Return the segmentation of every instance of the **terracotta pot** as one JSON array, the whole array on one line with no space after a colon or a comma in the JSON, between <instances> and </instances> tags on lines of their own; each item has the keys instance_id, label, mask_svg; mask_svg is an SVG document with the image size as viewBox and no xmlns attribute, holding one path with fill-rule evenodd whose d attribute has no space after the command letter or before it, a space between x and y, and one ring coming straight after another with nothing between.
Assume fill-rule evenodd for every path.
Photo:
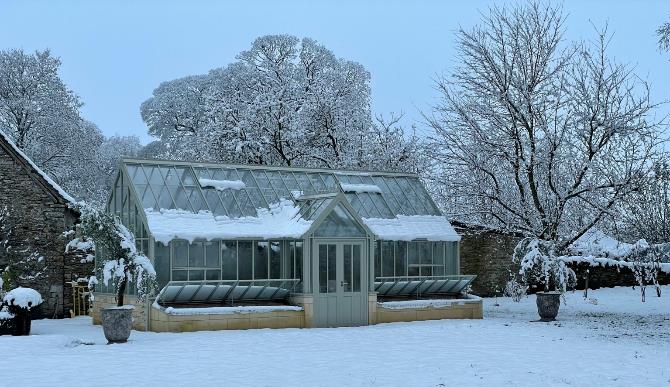
<instances>
[{"instance_id":1,"label":"terracotta pot","mask_svg":"<svg viewBox=\"0 0 670 387\"><path fill-rule=\"evenodd\" d=\"M128 339L130 335L132 327L132 308L122 307L105 308L101 312L101 318L104 334L109 344L116 343L125 343Z\"/></svg>"},{"instance_id":2,"label":"terracotta pot","mask_svg":"<svg viewBox=\"0 0 670 387\"><path fill-rule=\"evenodd\" d=\"M536 301L538 312L541 318L541 321L554 321L558 313L560 305L560 300L561 292L537 292L536 295Z\"/></svg>"}]
</instances>

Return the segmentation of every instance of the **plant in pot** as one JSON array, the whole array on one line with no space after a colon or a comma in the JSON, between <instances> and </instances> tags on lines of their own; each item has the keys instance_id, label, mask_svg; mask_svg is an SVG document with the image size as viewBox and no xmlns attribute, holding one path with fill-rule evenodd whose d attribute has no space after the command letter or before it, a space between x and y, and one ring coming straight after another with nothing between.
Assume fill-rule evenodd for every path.
<instances>
[{"instance_id":1,"label":"plant in pot","mask_svg":"<svg viewBox=\"0 0 670 387\"><path fill-rule=\"evenodd\" d=\"M531 238L525 238L516 246L514 254L514 261L520 264L519 276L522 283L529 288L542 289L536 292L536 300L538 312L542 321L554 321L559 311L561 295L576 285L576 274L556 252L555 242Z\"/></svg>"},{"instance_id":2,"label":"plant in pot","mask_svg":"<svg viewBox=\"0 0 670 387\"><path fill-rule=\"evenodd\" d=\"M149 259L137 250L134 235L120 222L119 218L111 214L99 211L84 203L80 203L76 206L81 214L80 230L82 234L93 239L98 257L96 264L106 286L110 286L110 282L116 293L116 306L105 308L101 311L101 317L104 334L109 343L124 343L129 338L132 327L132 305L124 305L124 297L131 280L136 286L138 299L143 300L154 292L156 273Z\"/></svg>"},{"instance_id":3,"label":"plant in pot","mask_svg":"<svg viewBox=\"0 0 670 387\"><path fill-rule=\"evenodd\" d=\"M12 334L18 336L29 335L31 328L31 310L41 304L43 300L39 292L33 289L24 287L18 287L6 293L3 297L3 309L5 308L10 317L13 321L11 322L13 331Z\"/></svg>"}]
</instances>

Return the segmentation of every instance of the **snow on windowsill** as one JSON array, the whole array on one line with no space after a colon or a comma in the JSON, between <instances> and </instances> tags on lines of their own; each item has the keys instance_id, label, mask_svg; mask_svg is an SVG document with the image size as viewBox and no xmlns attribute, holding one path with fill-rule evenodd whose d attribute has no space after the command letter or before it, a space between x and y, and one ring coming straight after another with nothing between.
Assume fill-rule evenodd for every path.
<instances>
[{"instance_id":1,"label":"snow on windowsill","mask_svg":"<svg viewBox=\"0 0 670 387\"><path fill-rule=\"evenodd\" d=\"M378 307L386 309L392 309L396 310L403 309L432 308L440 308L449 307L455 305L461 305L471 303L478 303L483 301L480 297L473 295L462 295L462 298L454 299L435 299L419 300L397 301L378 302Z\"/></svg>"},{"instance_id":2,"label":"snow on windowsill","mask_svg":"<svg viewBox=\"0 0 670 387\"><path fill-rule=\"evenodd\" d=\"M382 194L381 188L376 185L366 184L351 184L341 183L340 185L343 191L347 193L377 193Z\"/></svg>"},{"instance_id":3,"label":"snow on windowsill","mask_svg":"<svg viewBox=\"0 0 670 387\"><path fill-rule=\"evenodd\" d=\"M164 311L168 315L186 316L191 315L220 315L243 314L248 314L267 313L285 311L301 311L304 309L300 306L280 305L265 306L261 305L250 306L216 307L190 308L179 308L169 307L165 308L154 302L153 308Z\"/></svg>"},{"instance_id":4,"label":"snow on windowsill","mask_svg":"<svg viewBox=\"0 0 670 387\"><path fill-rule=\"evenodd\" d=\"M239 190L246 188L245 183L239 180L217 180L211 179L201 178L197 180L203 188L207 187L214 188L217 190L222 191L227 190L225 189Z\"/></svg>"}]
</instances>

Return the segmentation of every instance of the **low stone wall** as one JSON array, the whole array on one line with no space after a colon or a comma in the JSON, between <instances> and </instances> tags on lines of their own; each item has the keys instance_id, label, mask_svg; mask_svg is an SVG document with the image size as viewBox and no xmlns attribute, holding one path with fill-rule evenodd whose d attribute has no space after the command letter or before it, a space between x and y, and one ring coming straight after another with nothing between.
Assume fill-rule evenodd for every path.
<instances>
[{"instance_id":1,"label":"low stone wall","mask_svg":"<svg viewBox=\"0 0 670 387\"><path fill-rule=\"evenodd\" d=\"M433 300L442 302L436 302L432 305L420 302L429 300L391 302L383 302L377 303L376 312L376 323L403 322L448 319L483 319L483 301L479 298L473 298L471 299L445 300Z\"/></svg>"},{"instance_id":2,"label":"low stone wall","mask_svg":"<svg viewBox=\"0 0 670 387\"><path fill-rule=\"evenodd\" d=\"M304 328L305 316L304 310L286 310L264 311L245 313L235 313L235 307L225 308L210 308L220 312L205 313L201 311L196 314L170 314L167 309L154 304L151 308L151 315L150 330L156 332L181 332L248 329L273 328ZM228 309L231 313L220 313L221 309Z\"/></svg>"},{"instance_id":3,"label":"low stone wall","mask_svg":"<svg viewBox=\"0 0 670 387\"><path fill-rule=\"evenodd\" d=\"M149 301L140 302L135 296L130 296L126 295L124 298L125 305L133 305L134 307L132 314L133 322L133 329L144 331L148 330L147 323L147 306ZM113 294L95 293L94 298L92 302L91 315L94 325L101 325L101 310L108 307L112 307L116 306L116 298Z\"/></svg>"}]
</instances>

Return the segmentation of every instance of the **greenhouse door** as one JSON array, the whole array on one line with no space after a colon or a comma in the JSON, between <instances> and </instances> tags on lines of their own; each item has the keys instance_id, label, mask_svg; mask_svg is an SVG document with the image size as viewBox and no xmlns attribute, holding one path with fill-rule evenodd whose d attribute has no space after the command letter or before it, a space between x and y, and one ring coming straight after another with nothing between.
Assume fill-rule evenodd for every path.
<instances>
[{"instance_id":1,"label":"greenhouse door","mask_svg":"<svg viewBox=\"0 0 670 387\"><path fill-rule=\"evenodd\" d=\"M367 285L366 276L367 259L364 241L327 241L317 240L314 245L314 265L316 289L314 295L314 324L318 327L357 326L368 324Z\"/></svg>"}]
</instances>

